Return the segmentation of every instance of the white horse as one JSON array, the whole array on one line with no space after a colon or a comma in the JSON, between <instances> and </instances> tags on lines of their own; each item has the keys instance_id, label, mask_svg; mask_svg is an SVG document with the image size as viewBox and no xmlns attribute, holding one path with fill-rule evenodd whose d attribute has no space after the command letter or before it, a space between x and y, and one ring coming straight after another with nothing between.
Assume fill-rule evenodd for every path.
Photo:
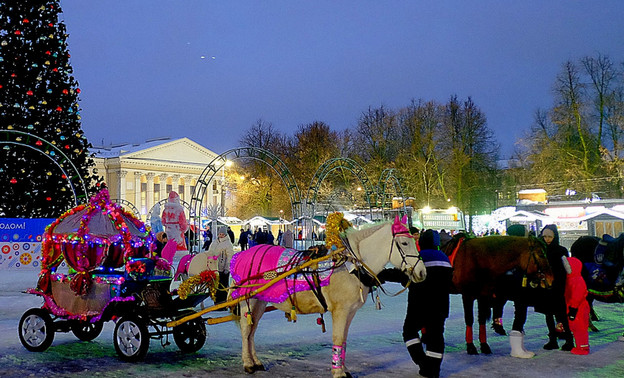
<instances>
[{"instance_id":1,"label":"white horse","mask_svg":"<svg viewBox=\"0 0 624 378\"><path fill-rule=\"evenodd\" d=\"M326 303L325 309L318 297L310 290L297 292L281 303L274 303L275 307L288 313L295 308L297 313L304 314L331 312L333 325L332 334L333 345L332 350L332 377L351 377L344 364L348 330L355 313L365 303L369 288L358 278L358 274L350 273L345 264L339 264L333 271L328 285L321 288L322 297ZM349 247L344 253L347 260L361 272L365 272L370 277L374 277L389 263L403 271L414 282L419 282L425 279L426 275L425 267L418 253L415 242L407 228L397 217L394 222L383 223L360 231L349 229L346 235ZM241 315L251 316L251 320L241 319L240 324L242 339L242 358L245 371L249 373L265 369L255 351L254 334L268 303L255 296L239 303ZM405 216L402 221L406 221Z\"/></svg>"}]
</instances>

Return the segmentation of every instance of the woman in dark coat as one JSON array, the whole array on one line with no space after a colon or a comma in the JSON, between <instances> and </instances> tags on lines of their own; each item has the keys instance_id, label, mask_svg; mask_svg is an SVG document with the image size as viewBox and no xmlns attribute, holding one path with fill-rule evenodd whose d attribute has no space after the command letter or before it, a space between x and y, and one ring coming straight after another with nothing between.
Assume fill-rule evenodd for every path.
<instances>
[{"instance_id":1,"label":"woman in dark coat","mask_svg":"<svg viewBox=\"0 0 624 378\"><path fill-rule=\"evenodd\" d=\"M565 339L565 343L560 350L569 351L574 347L572 335L568 324L567 311L564 294L567 274L571 271L567 260L568 254L567 249L559 244L559 235L556 225L551 224L544 227L541 232L541 239L546 243L547 247L546 251L548 260L554 275L554 279L552 287L542 302L535 306L535 311L544 313L546 317L546 322L549 332L549 342L544 345L544 349L550 350L555 349L559 349L558 340L559 333ZM559 332L555 320L561 324Z\"/></svg>"}]
</instances>

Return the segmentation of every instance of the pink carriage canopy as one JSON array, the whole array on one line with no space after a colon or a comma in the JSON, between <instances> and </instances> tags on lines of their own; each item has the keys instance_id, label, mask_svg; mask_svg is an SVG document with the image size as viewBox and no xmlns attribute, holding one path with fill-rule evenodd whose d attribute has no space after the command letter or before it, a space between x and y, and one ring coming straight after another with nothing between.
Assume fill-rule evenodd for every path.
<instances>
[{"instance_id":1,"label":"pink carriage canopy","mask_svg":"<svg viewBox=\"0 0 624 378\"><path fill-rule=\"evenodd\" d=\"M123 266L130 257L146 257L150 255L150 247L154 242L153 234L147 230L143 222L117 204L110 201L108 190L104 188L86 203L69 210L47 227L43 235L42 254L42 268L39 278L38 289L45 293L50 293L50 274L64 261L78 273L72 278L71 285L72 290L80 295L87 293L91 285L91 277L88 273L101 266L116 268Z\"/></svg>"}]
</instances>

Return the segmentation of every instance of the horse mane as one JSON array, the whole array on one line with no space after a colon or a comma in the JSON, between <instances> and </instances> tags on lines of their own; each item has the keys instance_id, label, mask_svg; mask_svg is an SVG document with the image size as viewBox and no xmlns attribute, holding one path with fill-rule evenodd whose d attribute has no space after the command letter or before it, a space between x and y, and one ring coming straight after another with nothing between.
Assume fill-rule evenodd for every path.
<instances>
[{"instance_id":1,"label":"horse mane","mask_svg":"<svg viewBox=\"0 0 624 378\"><path fill-rule=\"evenodd\" d=\"M353 228L347 229L344 234L349 240L353 245L358 245L361 241L365 239L384 226L388 224L388 222L382 222L384 223L379 223L368 225L363 226L360 230Z\"/></svg>"}]
</instances>

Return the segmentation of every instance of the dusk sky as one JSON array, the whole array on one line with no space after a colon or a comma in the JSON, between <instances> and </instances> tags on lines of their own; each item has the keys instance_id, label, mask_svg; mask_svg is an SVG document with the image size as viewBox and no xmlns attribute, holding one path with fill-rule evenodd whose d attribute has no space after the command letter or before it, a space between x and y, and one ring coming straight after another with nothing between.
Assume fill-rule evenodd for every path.
<instances>
[{"instance_id":1,"label":"dusk sky","mask_svg":"<svg viewBox=\"0 0 624 378\"><path fill-rule=\"evenodd\" d=\"M82 126L93 145L128 142L139 143L154 137L190 138L217 153L240 146L239 139L259 119L272 123L275 128L291 136L300 125L322 120L336 131L355 126L360 115L370 107L402 108L413 99L446 101L455 93L461 100L470 96L483 111L501 147L502 158L508 157L517 138L528 132L535 110L553 105L552 86L565 61L601 53L619 64L624 61L624 0L566 1L470 1L466 0L446 1L307 1L115 0L96 1L62 0L63 16L69 35L68 44L75 76L81 87Z\"/></svg>"}]
</instances>

